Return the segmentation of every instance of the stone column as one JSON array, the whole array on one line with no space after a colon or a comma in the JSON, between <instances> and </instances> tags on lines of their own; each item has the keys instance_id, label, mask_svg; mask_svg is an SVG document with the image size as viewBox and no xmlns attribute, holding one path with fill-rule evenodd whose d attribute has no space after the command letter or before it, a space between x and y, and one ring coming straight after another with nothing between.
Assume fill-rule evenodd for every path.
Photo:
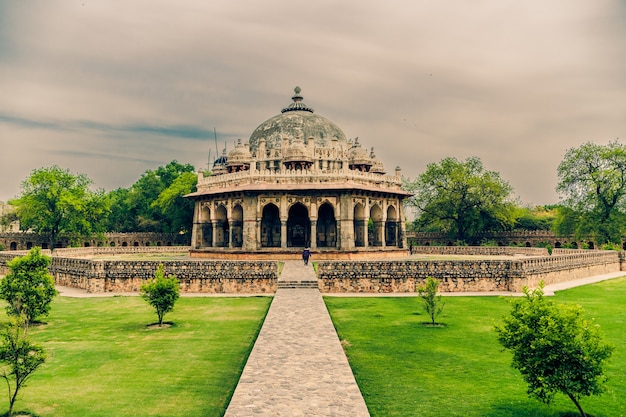
<instances>
[{"instance_id":1,"label":"stone column","mask_svg":"<svg viewBox=\"0 0 626 417\"><path fill-rule=\"evenodd\" d=\"M387 216L386 205L383 201L382 206L382 211L381 232L382 236L381 247L384 249L386 246L386 235L387 229L386 225L387 221Z\"/></svg>"},{"instance_id":2,"label":"stone column","mask_svg":"<svg viewBox=\"0 0 626 417\"><path fill-rule=\"evenodd\" d=\"M311 219L310 222L311 222L310 239L311 240L310 245L311 249L316 249L317 247L317 220L315 219Z\"/></svg>"},{"instance_id":3,"label":"stone column","mask_svg":"<svg viewBox=\"0 0 626 417\"><path fill-rule=\"evenodd\" d=\"M370 211L369 198L365 197L364 207L364 220L363 218L364 224L364 247L368 249L369 243L369 227Z\"/></svg>"},{"instance_id":4,"label":"stone column","mask_svg":"<svg viewBox=\"0 0 626 417\"><path fill-rule=\"evenodd\" d=\"M217 239L217 220L213 220L211 221L212 225L212 247L216 247Z\"/></svg>"},{"instance_id":5,"label":"stone column","mask_svg":"<svg viewBox=\"0 0 626 417\"><path fill-rule=\"evenodd\" d=\"M196 201L194 207L194 212L192 229L191 244L192 249L197 249L201 246L202 238L202 229L199 223L200 223L199 219L201 214L201 203L198 201ZM197 239L200 238L200 240Z\"/></svg>"},{"instance_id":6,"label":"stone column","mask_svg":"<svg viewBox=\"0 0 626 417\"><path fill-rule=\"evenodd\" d=\"M352 202L352 196L348 194L345 194L340 196L338 203L337 212L339 216L337 223L337 240L338 238L337 247L344 250L353 249L355 245L354 216L354 210Z\"/></svg>"},{"instance_id":7,"label":"stone column","mask_svg":"<svg viewBox=\"0 0 626 417\"><path fill-rule=\"evenodd\" d=\"M287 248L287 220L281 218L281 248Z\"/></svg>"}]
</instances>

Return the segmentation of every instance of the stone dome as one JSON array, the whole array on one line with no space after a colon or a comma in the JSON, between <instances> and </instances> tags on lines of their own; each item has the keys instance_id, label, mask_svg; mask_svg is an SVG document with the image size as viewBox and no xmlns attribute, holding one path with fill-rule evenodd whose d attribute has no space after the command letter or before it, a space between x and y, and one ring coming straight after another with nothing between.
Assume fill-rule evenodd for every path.
<instances>
[{"instance_id":1,"label":"stone dome","mask_svg":"<svg viewBox=\"0 0 626 417\"><path fill-rule=\"evenodd\" d=\"M350 166L371 166L373 162L368 153L364 148L362 148L357 137L354 143L348 152L348 158Z\"/></svg>"},{"instance_id":2,"label":"stone dome","mask_svg":"<svg viewBox=\"0 0 626 417\"><path fill-rule=\"evenodd\" d=\"M227 162L227 166L234 166L249 165L252 157L250 152L244 144L243 146L241 139L238 139L238 142L235 148L228 153Z\"/></svg>"},{"instance_id":3,"label":"stone dome","mask_svg":"<svg viewBox=\"0 0 626 417\"><path fill-rule=\"evenodd\" d=\"M325 118L314 113L314 110L302 102L303 97L300 95L301 89L297 86L294 90L293 103L282 109L281 114L273 117L260 124L251 134L249 142L251 151L257 151L260 139L265 139L266 145L266 149L280 149L281 147L283 138L291 139L299 137L310 138L314 139L316 146L327 147L331 147L331 142L335 139L339 145L346 146L347 142L345 134L337 125Z\"/></svg>"},{"instance_id":4,"label":"stone dome","mask_svg":"<svg viewBox=\"0 0 626 417\"><path fill-rule=\"evenodd\" d=\"M295 138L286 150L285 155L284 162L311 162L312 159L307 150L301 138Z\"/></svg>"}]
</instances>

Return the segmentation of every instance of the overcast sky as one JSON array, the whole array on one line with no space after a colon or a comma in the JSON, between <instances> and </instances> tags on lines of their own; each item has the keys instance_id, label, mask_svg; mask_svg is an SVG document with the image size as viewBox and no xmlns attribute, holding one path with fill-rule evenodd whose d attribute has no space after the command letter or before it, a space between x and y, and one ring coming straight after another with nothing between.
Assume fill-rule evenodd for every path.
<instances>
[{"instance_id":1,"label":"overcast sky","mask_svg":"<svg viewBox=\"0 0 626 417\"><path fill-rule=\"evenodd\" d=\"M626 139L626 2L618 0L503 0L481 1L453 0L361 0L357 1L213 0L0 0L0 202L19 195L20 185L33 169L55 165L88 175L96 188L112 189L131 186L143 172L175 160L206 168L209 150L215 158L214 127L221 147L240 138L246 140L257 126L289 104L295 85L301 86L304 102L342 128L346 135L374 148L389 173L399 164L405 176L414 179L431 163L446 157L480 157L486 169L499 172L524 204L556 204L557 167L567 149L591 141L601 144Z\"/></svg>"}]
</instances>

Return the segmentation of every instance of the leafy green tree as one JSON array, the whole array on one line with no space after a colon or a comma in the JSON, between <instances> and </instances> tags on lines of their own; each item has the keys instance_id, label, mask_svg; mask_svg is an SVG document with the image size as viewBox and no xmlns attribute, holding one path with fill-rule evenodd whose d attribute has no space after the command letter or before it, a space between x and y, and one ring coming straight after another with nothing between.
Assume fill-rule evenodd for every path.
<instances>
[{"instance_id":1,"label":"leafy green tree","mask_svg":"<svg viewBox=\"0 0 626 417\"><path fill-rule=\"evenodd\" d=\"M154 170L148 170L128 189L117 189L108 194L108 199L111 204L111 213L109 217L108 230L122 232L167 232L172 233L185 232L191 225L193 213L193 207L189 208L192 203L179 197L185 194L191 192L197 181L194 167L189 164L181 164L174 160L169 163Z\"/></svg>"},{"instance_id":2,"label":"leafy green tree","mask_svg":"<svg viewBox=\"0 0 626 417\"><path fill-rule=\"evenodd\" d=\"M39 247L34 247L26 256L13 258L8 264L9 272L0 282L0 299L5 300L8 304L6 308L8 314L16 317L23 316L27 325L37 318L48 315L50 310L50 304L57 292L54 285L54 280L48 271L51 261L50 257L42 254Z\"/></svg>"},{"instance_id":3,"label":"leafy green tree","mask_svg":"<svg viewBox=\"0 0 626 417\"><path fill-rule=\"evenodd\" d=\"M547 231L552 230L558 213L557 209L545 206L537 206L535 207L519 207L515 214L515 220L514 229L535 231L538 230L545 230Z\"/></svg>"},{"instance_id":4,"label":"leafy green tree","mask_svg":"<svg viewBox=\"0 0 626 417\"><path fill-rule=\"evenodd\" d=\"M162 326L164 315L173 310L175 302L179 297L179 283L175 275L171 275L165 278L163 265L160 265L155 273L155 277L142 285L140 291L141 297L154 307L157 313L159 326Z\"/></svg>"},{"instance_id":5,"label":"leafy green tree","mask_svg":"<svg viewBox=\"0 0 626 417\"><path fill-rule=\"evenodd\" d=\"M590 236L595 237L598 244L620 241L622 234L626 231L624 210L626 206L626 146L615 141L604 146L588 142L577 148L572 148L567 151L557 170L559 180L556 190L563 195L563 204L571 210L568 214L576 215L568 219L575 224L574 231L577 238Z\"/></svg>"},{"instance_id":6,"label":"leafy green tree","mask_svg":"<svg viewBox=\"0 0 626 417\"><path fill-rule=\"evenodd\" d=\"M156 200L150 205L155 208L158 208L163 216L169 220L171 232L181 232L185 233L189 232L193 221L194 205L193 200L184 198L184 195L191 193L196 187L198 177L196 173L192 172L184 172L172 182L169 187L162 191Z\"/></svg>"},{"instance_id":7,"label":"leafy green tree","mask_svg":"<svg viewBox=\"0 0 626 417\"><path fill-rule=\"evenodd\" d=\"M20 197L9 202L14 206L22 228L26 230L31 230L41 235L49 236L50 249L54 249L55 245L60 234L66 234L75 240L83 236L91 236L91 234L104 231L106 217L109 209L102 191L91 192L89 187L93 182L83 174L72 174L68 169L62 169L56 166L46 168L36 169L31 174L21 185L22 193Z\"/></svg>"},{"instance_id":8,"label":"leafy green tree","mask_svg":"<svg viewBox=\"0 0 626 417\"><path fill-rule=\"evenodd\" d=\"M583 309L576 305L557 305L544 297L543 281L536 290L523 289L525 298L512 300L512 312L504 320L504 324L496 327L499 342L513 353L512 366L520 371L528 386L528 393L545 403L550 403L556 393L563 393L575 404L581 416L586 416L580 404L581 397L601 394L604 390L603 384L605 380L603 365L612 353L612 347L602 342L598 326L591 320L585 318Z\"/></svg>"},{"instance_id":9,"label":"leafy green tree","mask_svg":"<svg viewBox=\"0 0 626 417\"><path fill-rule=\"evenodd\" d=\"M436 324L436 319L442 312L445 304L442 299L442 296L438 294L439 281L431 277L428 277L425 283L416 287L419 295L423 301L425 311L430 317L432 326Z\"/></svg>"},{"instance_id":10,"label":"leafy green tree","mask_svg":"<svg viewBox=\"0 0 626 417\"><path fill-rule=\"evenodd\" d=\"M18 394L32 374L46 359L46 355L43 348L32 343L27 334L27 327L22 316L11 317L9 324L0 332L0 336L2 343L0 345L0 376L5 380L7 384L9 403L9 410L7 416L11 417Z\"/></svg>"},{"instance_id":11,"label":"leafy green tree","mask_svg":"<svg viewBox=\"0 0 626 417\"><path fill-rule=\"evenodd\" d=\"M418 213L418 230L440 230L448 233L452 239L462 241L474 240L478 233L485 231L510 230L514 223L514 208L511 197L512 187L495 172L485 170L479 158L471 157L462 163L455 158L448 157L437 163L429 164L425 172L412 182L408 181L404 185L407 190L415 195L408 200L408 204L416 208Z\"/></svg>"}]
</instances>

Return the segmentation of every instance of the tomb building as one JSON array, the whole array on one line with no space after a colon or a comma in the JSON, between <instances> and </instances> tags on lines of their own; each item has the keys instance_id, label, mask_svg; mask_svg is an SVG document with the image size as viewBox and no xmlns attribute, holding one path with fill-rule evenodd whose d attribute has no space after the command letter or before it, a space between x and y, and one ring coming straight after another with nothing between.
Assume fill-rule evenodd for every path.
<instances>
[{"instance_id":1,"label":"tomb building","mask_svg":"<svg viewBox=\"0 0 626 417\"><path fill-rule=\"evenodd\" d=\"M406 250L405 218L402 201L411 195L401 188L401 172L399 167L390 176L372 149L363 148L358 138L348 140L343 131L331 121L315 113L313 109L304 103L300 88L296 87L290 104L277 115L260 124L245 143L240 139L231 151L220 156L214 163L210 174L199 173L197 191L188 195L195 203L192 237L192 256L211 256L216 253L296 254L308 245L318 257L343 257L340 255L376 252L397 252Z\"/></svg>"}]
</instances>

